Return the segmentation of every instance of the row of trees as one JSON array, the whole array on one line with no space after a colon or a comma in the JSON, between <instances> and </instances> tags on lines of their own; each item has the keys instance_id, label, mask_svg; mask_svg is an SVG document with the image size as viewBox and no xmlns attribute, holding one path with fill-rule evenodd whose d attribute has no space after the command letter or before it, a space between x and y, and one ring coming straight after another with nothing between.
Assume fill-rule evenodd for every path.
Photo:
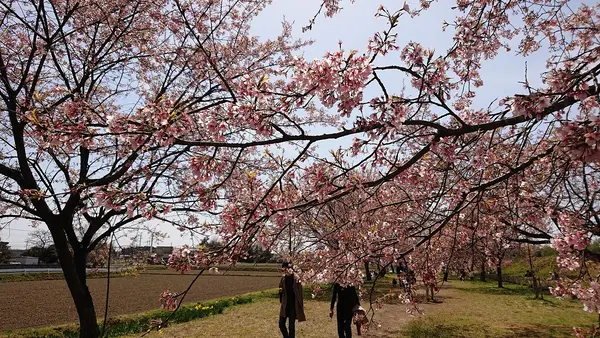
<instances>
[{"instance_id":1,"label":"row of trees","mask_svg":"<svg viewBox=\"0 0 600 338\"><path fill-rule=\"evenodd\" d=\"M277 262L281 261L281 257L269 250L257 244L250 247L244 257L240 257L238 261L246 263L268 263ZM211 239L205 236L198 246L200 250L211 252L218 252L223 249L225 245L222 241L215 239Z\"/></svg>"},{"instance_id":2,"label":"row of trees","mask_svg":"<svg viewBox=\"0 0 600 338\"><path fill-rule=\"evenodd\" d=\"M11 257L12 259L12 255L10 251L10 247L8 244L8 242L2 242L0 239L0 264L2 264L8 262Z\"/></svg>"},{"instance_id":3,"label":"row of trees","mask_svg":"<svg viewBox=\"0 0 600 338\"><path fill-rule=\"evenodd\" d=\"M55 247L53 244L51 235L49 231L44 229L37 229L30 232L27 237L27 241L28 249L22 254L23 256L38 257L41 264L42 263L51 264L58 263L58 258Z\"/></svg>"},{"instance_id":4,"label":"row of trees","mask_svg":"<svg viewBox=\"0 0 600 338\"><path fill-rule=\"evenodd\" d=\"M251 21L272 1L179 0L143 1L42 1L14 0L0 3L0 135L0 220L7 223L19 219L47 226L79 316L81 337L100 336L94 303L88 288L85 270L89 254L104 246L115 232L150 219L196 234L218 234L224 245L181 261L207 266L236 262L258 243L268 251L286 252L300 266L299 276L312 281L360 282L363 261L372 256L386 263L404 259L423 276L435 276L443 266L467 258L464 248L473 241L491 251L503 250L508 240L535 243L552 241L559 253L559 264L566 269L583 269L580 279L562 281L555 294L574 293L586 301L586 308L596 311L597 290L582 262L596 257L585 250L590 237L598 234L597 195L599 84L598 7L567 0L532 1L458 0L442 27L454 35L447 51L413 41L401 46L398 40L401 25L440 3L424 0L417 6L372 9L388 26L374 33L362 50L345 51L343 42L312 62L298 55L308 43L293 38L291 24L283 22L281 34L269 41L250 34ZM523 90L483 106L476 105L477 88L483 87L482 64L507 52L523 58L541 49L548 55L540 86L532 85L525 74ZM326 16L334 16L346 1L322 0L320 6ZM328 153L318 149L343 140ZM318 14L306 29L317 25Z\"/></svg>"},{"instance_id":5,"label":"row of trees","mask_svg":"<svg viewBox=\"0 0 600 338\"><path fill-rule=\"evenodd\" d=\"M42 263L53 264L58 262L56 251L51 239L49 232L45 230L34 230L28 235L27 244L31 247L24 252L23 251L22 256L38 257ZM2 242L0 238L0 264L4 264L10 261L11 258L14 258L9 245L8 242Z\"/></svg>"}]
</instances>

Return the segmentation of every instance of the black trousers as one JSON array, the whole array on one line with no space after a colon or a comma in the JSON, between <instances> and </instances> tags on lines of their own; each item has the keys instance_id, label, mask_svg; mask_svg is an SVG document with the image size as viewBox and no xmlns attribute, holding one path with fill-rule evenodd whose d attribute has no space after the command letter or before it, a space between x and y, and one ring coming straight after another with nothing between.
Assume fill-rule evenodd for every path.
<instances>
[{"instance_id":1,"label":"black trousers","mask_svg":"<svg viewBox=\"0 0 600 338\"><path fill-rule=\"evenodd\" d=\"M280 317L279 323L279 327L281 332L283 336L283 338L295 338L295 322L296 318L295 314L292 314L288 317ZM286 326L286 319L289 319L289 332Z\"/></svg>"},{"instance_id":2,"label":"black trousers","mask_svg":"<svg viewBox=\"0 0 600 338\"><path fill-rule=\"evenodd\" d=\"M351 313L350 315L346 313L340 313L340 311L337 311L337 322L338 334L339 338L351 338L352 336L351 323L352 325L352 317Z\"/></svg>"}]
</instances>

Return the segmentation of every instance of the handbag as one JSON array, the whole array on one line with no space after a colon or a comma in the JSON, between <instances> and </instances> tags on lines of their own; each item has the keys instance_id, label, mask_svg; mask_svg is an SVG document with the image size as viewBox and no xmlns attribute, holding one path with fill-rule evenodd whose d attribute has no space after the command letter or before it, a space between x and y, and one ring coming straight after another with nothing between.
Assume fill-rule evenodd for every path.
<instances>
[{"instance_id":1,"label":"handbag","mask_svg":"<svg viewBox=\"0 0 600 338\"><path fill-rule=\"evenodd\" d=\"M366 311L359 305L355 305L353 309L353 321L356 326L357 330L357 333L360 337L361 333L361 329L362 325L368 323L368 319L366 315Z\"/></svg>"},{"instance_id":2,"label":"handbag","mask_svg":"<svg viewBox=\"0 0 600 338\"><path fill-rule=\"evenodd\" d=\"M353 322L358 325L358 324L362 325L368 322L368 318L367 318L365 309L360 306L361 305L355 305L353 309Z\"/></svg>"}]
</instances>

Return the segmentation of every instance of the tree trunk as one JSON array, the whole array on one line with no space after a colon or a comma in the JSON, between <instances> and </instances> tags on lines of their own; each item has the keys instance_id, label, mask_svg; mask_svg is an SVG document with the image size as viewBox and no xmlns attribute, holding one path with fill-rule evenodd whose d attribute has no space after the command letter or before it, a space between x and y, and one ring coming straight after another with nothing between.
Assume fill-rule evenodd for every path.
<instances>
[{"instance_id":1,"label":"tree trunk","mask_svg":"<svg viewBox=\"0 0 600 338\"><path fill-rule=\"evenodd\" d=\"M378 263L377 265L378 267L378 276L382 278L383 277L385 277L387 268L380 266L382 265Z\"/></svg>"},{"instance_id":2,"label":"tree trunk","mask_svg":"<svg viewBox=\"0 0 600 338\"><path fill-rule=\"evenodd\" d=\"M371 273L369 267L369 261L365 260L364 262L364 266L366 273L366 280L368 281L372 281L372 278Z\"/></svg>"},{"instance_id":3,"label":"tree trunk","mask_svg":"<svg viewBox=\"0 0 600 338\"><path fill-rule=\"evenodd\" d=\"M94 304L86 282L86 274L87 252L82 250L75 253L75 268L79 283L84 292L80 295L78 295L78 299L72 294L76 305L80 321L80 337L95 337L99 336L99 329ZM81 304L77 307L77 303Z\"/></svg>"},{"instance_id":4,"label":"tree trunk","mask_svg":"<svg viewBox=\"0 0 600 338\"><path fill-rule=\"evenodd\" d=\"M497 266L497 274L498 288L503 288L502 272L502 268L500 264L498 265Z\"/></svg>"},{"instance_id":5,"label":"tree trunk","mask_svg":"<svg viewBox=\"0 0 600 338\"><path fill-rule=\"evenodd\" d=\"M538 285L538 281L536 277L532 260L531 252L529 244L527 244L529 262L532 280L532 285L534 289L535 296L535 300L536 299L540 298L540 292ZM541 298L543 299L543 295Z\"/></svg>"},{"instance_id":6,"label":"tree trunk","mask_svg":"<svg viewBox=\"0 0 600 338\"><path fill-rule=\"evenodd\" d=\"M486 282L486 269L485 262L483 262L481 266L481 270L480 279L482 282Z\"/></svg>"},{"instance_id":7,"label":"tree trunk","mask_svg":"<svg viewBox=\"0 0 600 338\"><path fill-rule=\"evenodd\" d=\"M537 279L535 275L536 274L532 274L532 286L534 290L535 298L536 299L540 298L539 297L539 294L537 284Z\"/></svg>"},{"instance_id":8,"label":"tree trunk","mask_svg":"<svg viewBox=\"0 0 600 338\"><path fill-rule=\"evenodd\" d=\"M535 295L535 299L543 299L543 295L541 293L539 282L538 278L536 277L535 273L533 273L532 278L532 282L534 290Z\"/></svg>"},{"instance_id":9,"label":"tree trunk","mask_svg":"<svg viewBox=\"0 0 600 338\"><path fill-rule=\"evenodd\" d=\"M444 283L445 282L448 281L449 273L449 268L447 267L445 267L443 278Z\"/></svg>"},{"instance_id":10,"label":"tree trunk","mask_svg":"<svg viewBox=\"0 0 600 338\"><path fill-rule=\"evenodd\" d=\"M71 255L68 243L64 234L58 226L56 227L50 227L53 237L57 253L63 274L76 308L78 314L80 326L80 338L92 338L99 337L99 329L93 300L86 284L86 266L87 252L81 248L74 248Z\"/></svg>"}]
</instances>

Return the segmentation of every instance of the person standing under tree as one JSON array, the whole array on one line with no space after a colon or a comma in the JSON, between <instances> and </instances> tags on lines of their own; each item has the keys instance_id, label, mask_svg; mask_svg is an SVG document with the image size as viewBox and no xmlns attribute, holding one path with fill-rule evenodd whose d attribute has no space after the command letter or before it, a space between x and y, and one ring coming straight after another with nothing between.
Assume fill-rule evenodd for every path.
<instances>
[{"instance_id":1,"label":"person standing under tree","mask_svg":"<svg viewBox=\"0 0 600 338\"><path fill-rule=\"evenodd\" d=\"M337 320L338 334L339 338L352 338L352 331L351 327L354 307L360 304L356 289L354 286L343 287L336 282L333 287L333 292L330 309L330 318L333 318L333 309L337 299Z\"/></svg>"},{"instance_id":2,"label":"person standing under tree","mask_svg":"<svg viewBox=\"0 0 600 338\"><path fill-rule=\"evenodd\" d=\"M279 284L280 308L280 314L279 327L284 338L295 338L295 323L296 319L301 322L306 320L304 312L303 301L303 292L301 283L296 280L293 273L292 264L285 262L281 265L285 273ZM286 326L286 319L289 319L289 332Z\"/></svg>"}]
</instances>

